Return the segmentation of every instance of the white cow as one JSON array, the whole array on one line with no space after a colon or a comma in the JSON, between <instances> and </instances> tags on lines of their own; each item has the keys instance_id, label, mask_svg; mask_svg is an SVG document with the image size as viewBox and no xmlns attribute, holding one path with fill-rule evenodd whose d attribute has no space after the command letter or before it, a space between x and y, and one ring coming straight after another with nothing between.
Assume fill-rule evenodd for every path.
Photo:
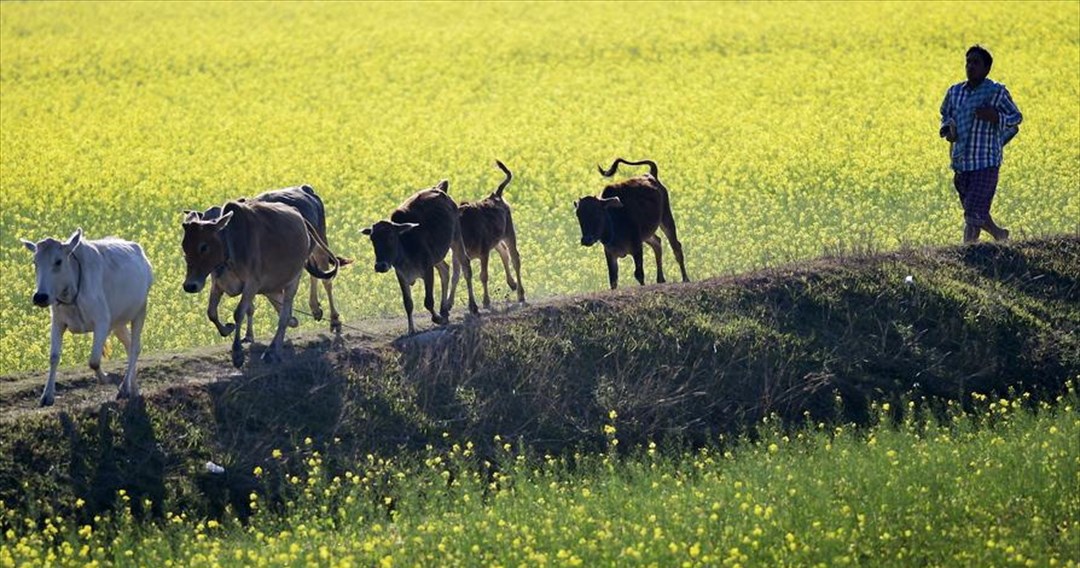
<instances>
[{"instance_id":1,"label":"white cow","mask_svg":"<svg viewBox=\"0 0 1080 568\"><path fill-rule=\"evenodd\" d=\"M100 382L108 382L100 367L105 342L111 330L124 346L128 356L127 369L116 398L137 397L138 391L135 379L137 358L141 349L141 336L146 314L148 294L153 278L149 262L139 244L110 237L99 240L83 240L81 227L65 243L49 238L35 243L22 239L23 244L34 254L36 285L33 301L36 306L51 308L51 340L49 376L41 399L41 406L50 406L54 403L56 371L61 357L62 334L65 330L74 333L93 332L93 343L89 363Z\"/></svg>"}]
</instances>

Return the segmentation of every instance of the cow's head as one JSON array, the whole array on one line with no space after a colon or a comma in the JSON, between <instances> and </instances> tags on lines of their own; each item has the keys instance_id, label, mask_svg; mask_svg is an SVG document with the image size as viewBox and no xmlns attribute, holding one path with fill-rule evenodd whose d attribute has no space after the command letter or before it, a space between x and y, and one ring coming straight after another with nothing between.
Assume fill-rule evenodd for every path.
<instances>
[{"instance_id":1,"label":"cow's head","mask_svg":"<svg viewBox=\"0 0 1080 568\"><path fill-rule=\"evenodd\" d=\"M575 201L574 204L582 235L581 242L582 246L591 246L601 239L608 227L608 209L622 207L622 203L618 197L602 198L587 196Z\"/></svg>"},{"instance_id":2,"label":"cow's head","mask_svg":"<svg viewBox=\"0 0 1080 568\"><path fill-rule=\"evenodd\" d=\"M225 247L220 232L228 224L232 217L232 212L209 220L197 212L189 212L183 223L184 234L182 244L186 265L186 274L183 286L184 292L195 293L201 291L210 273L223 267L227 261Z\"/></svg>"},{"instance_id":3,"label":"cow's head","mask_svg":"<svg viewBox=\"0 0 1080 568\"><path fill-rule=\"evenodd\" d=\"M25 247L33 253L36 276L36 289L31 301L39 307L47 307L57 303L68 304L73 303L79 292L81 272L81 267L73 254L81 243L82 229L78 228L65 243L52 238L47 238L36 243L20 238Z\"/></svg>"},{"instance_id":4,"label":"cow's head","mask_svg":"<svg viewBox=\"0 0 1080 568\"><path fill-rule=\"evenodd\" d=\"M382 220L368 228L362 229L361 233L370 237L375 251L376 259L374 266L375 271L381 273L387 272L394 266L394 262L398 259L403 247L400 236L410 230L420 226L415 223L397 223L392 221Z\"/></svg>"}]
</instances>

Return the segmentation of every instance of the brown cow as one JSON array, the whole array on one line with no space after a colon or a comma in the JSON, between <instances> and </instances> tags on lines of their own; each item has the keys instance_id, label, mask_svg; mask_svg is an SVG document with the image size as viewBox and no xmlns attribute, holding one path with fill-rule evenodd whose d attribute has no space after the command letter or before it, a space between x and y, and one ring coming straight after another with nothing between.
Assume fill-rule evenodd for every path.
<instances>
[{"instance_id":1,"label":"brown cow","mask_svg":"<svg viewBox=\"0 0 1080 568\"><path fill-rule=\"evenodd\" d=\"M264 192L255 197L255 201L286 204L294 208L315 228L323 242L327 243L325 210L322 201L309 185ZM219 320L218 308L224 289L217 285L216 279L211 275L212 284L207 312L208 318L223 337L233 333L233 323L223 325ZM336 308L333 298L333 279L324 279L322 282L326 292L331 312L330 325L331 331L339 333L341 329L340 315ZM318 296L317 277L311 276L310 283L309 306L313 318L317 321L322 319L323 313ZM316 247L313 251L313 260L320 270L327 270L331 267L329 259L322 247ZM195 212L199 219L207 221L218 218L221 214L222 207L214 206L201 213ZM252 303L247 319L246 333L242 342L253 342L253 319L254 303ZM275 297L268 297L275 309L280 313L281 299L279 295ZM343 266L353 263L351 259L337 257L338 265ZM289 322L289 327L298 327L298 321L293 316ZM192 210L184 212L191 215Z\"/></svg>"},{"instance_id":2,"label":"brown cow","mask_svg":"<svg viewBox=\"0 0 1080 568\"><path fill-rule=\"evenodd\" d=\"M635 263L635 277L640 284L644 284L643 253L642 243L648 244L654 251L657 268L657 282L665 283L660 238L655 234L658 227L666 234L680 267L683 281L688 282L681 243L678 239L667 188L657 179L657 165L649 159L633 163L618 157L607 171L598 166L601 176L612 177L620 163L631 165L649 165L650 173L606 186L599 198L591 196L584 197L574 203L582 235L581 244L589 247L598 241L603 242L611 289L616 289L618 280L618 259L631 254Z\"/></svg>"},{"instance_id":3,"label":"brown cow","mask_svg":"<svg viewBox=\"0 0 1080 568\"><path fill-rule=\"evenodd\" d=\"M304 270L319 278L328 279L335 276L339 268L337 259L312 225L294 208L284 204L255 201L233 202L224 205L220 218L202 221L196 213L189 214L183 223L184 235L182 244L188 269L183 287L187 293L197 293L202 289L208 276L213 272L216 284L228 295L241 295L241 299L234 311L234 339L232 347L232 363L239 368L244 364L244 354L241 348L240 329L256 293L281 300L277 331L263 358L281 360L285 329L292 315L292 304ZM314 247L322 247L333 265L329 272L321 271L312 258Z\"/></svg>"},{"instance_id":4,"label":"brown cow","mask_svg":"<svg viewBox=\"0 0 1080 568\"><path fill-rule=\"evenodd\" d=\"M432 314L432 320L439 325L448 323L460 271L464 272L469 299L469 311L475 314L479 311L475 301L471 279L471 270L462 237L457 205L448 194L448 181L443 180L434 188L418 191L393 211L389 220L381 220L360 232L371 238L376 257L374 267L376 272L383 273L393 268L397 276L408 321L408 333L414 335L413 306L410 288L417 278L423 278L425 289L424 307ZM433 285L435 268L439 271L442 288L440 313L434 311ZM453 249L453 278L448 290L448 266L444 259L449 249Z\"/></svg>"},{"instance_id":5,"label":"brown cow","mask_svg":"<svg viewBox=\"0 0 1080 568\"><path fill-rule=\"evenodd\" d=\"M516 290L520 304L525 302L525 294L521 278L520 258L516 244L516 235L510 207L503 197L503 191L512 179L512 172L500 161L496 160L496 164L504 173L506 177L496 190L487 197L477 202L462 202L459 207L462 234L467 254L469 259L480 258L480 279L483 289L483 307L490 308L488 285L488 263L490 251L494 249L498 251L503 263L507 284L511 290ZM517 278L516 282L510 271L511 259Z\"/></svg>"}]
</instances>

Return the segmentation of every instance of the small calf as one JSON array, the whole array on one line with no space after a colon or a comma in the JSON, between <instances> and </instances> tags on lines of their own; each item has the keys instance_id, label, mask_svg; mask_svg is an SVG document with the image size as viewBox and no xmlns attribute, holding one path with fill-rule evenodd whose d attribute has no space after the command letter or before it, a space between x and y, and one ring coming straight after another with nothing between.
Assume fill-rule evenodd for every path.
<instances>
[{"instance_id":1,"label":"small calf","mask_svg":"<svg viewBox=\"0 0 1080 568\"><path fill-rule=\"evenodd\" d=\"M50 370L40 402L41 406L49 406L54 403L57 368L61 358L62 336L65 331L93 334L89 365L101 383L107 382L107 378L100 368L105 342L111 331L121 342L127 352L127 368L116 398L137 397L138 393L136 378L136 363L141 350L141 335L147 312L148 293L153 280L151 266L139 244L114 238L83 240L79 229L63 242L50 238L37 242L22 240L25 247L33 253L37 284L32 300L35 305L50 308L51 326Z\"/></svg>"},{"instance_id":2,"label":"small calf","mask_svg":"<svg viewBox=\"0 0 1080 568\"><path fill-rule=\"evenodd\" d=\"M490 309L490 303L488 285L488 263L490 251L494 249L498 251L503 263L507 284L511 290L517 290L518 302L525 303L525 293L521 278L520 258L516 243L516 235L510 205L503 199L503 192L512 180L512 172L500 161L496 160L496 164L505 174L505 179L488 197L476 202L462 202L459 207L462 234L467 254L469 259L480 258L480 279L483 289L483 307ZM517 279L510 272L511 259Z\"/></svg>"},{"instance_id":3,"label":"small calf","mask_svg":"<svg viewBox=\"0 0 1080 568\"><path fill-rule=\"evenodd\" d=\"M448 194L448 181L443 180L433 188L418 191L393 211L389 220L381 220L360 232L370 237L376 255L374 269L382 274L393 268L397 276L408 321L408 333L414 335L413 306L410 288L417 278L423 278L425 289L424 307L431 313L433 321L438 324L447 324L460 272L464 272L469 299L469 311L475 314L479 311L475 301L471 279L471 269L462 236L457 204ZM435 313L433 296L434 272L438 269L442 287L440 311ZM448 288L448 267L444 256L453 249L453 276Z\"/></svg>"},{"instance_id":4,"label":"small calf","mask_svg":"<svg viewBox=\"0 0 1080 568\"><path fill-rule=\"evenodd\" d=\"M606 186L600 197L586 196L574 203L582 235L581 244L589 247L598 241L603 243L606 258L611 289L616 289L618 281L618 259L631 254L635 263L635 277L640 284L644 284L643 243L648 244L654 251L657 269L657 282L665 283L660 238L655 234L658 226L668 238L681 271L683 281L688 282L681 243L678 239L667 188L657 179L657 165L649 160L630 162L618 157L607 171L598 166L601 175L611 178L620 163L631 165L649 165L650 173Z\"/></svg>"}]
</instances>

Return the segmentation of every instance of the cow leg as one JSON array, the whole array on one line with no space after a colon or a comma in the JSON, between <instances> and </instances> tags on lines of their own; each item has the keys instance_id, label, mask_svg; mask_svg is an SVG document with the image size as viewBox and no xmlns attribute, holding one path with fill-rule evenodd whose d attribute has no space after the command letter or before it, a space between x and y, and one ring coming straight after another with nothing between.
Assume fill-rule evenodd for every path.
<instances>
[{"instance_id":1,"label":"cow leg","mask_svg":"<svg viewBox=\"0 0 1080 568\"><path fill-rule=\"evenodd\" d=\"M222 289L212 285L210 291L207 312L207 317L215 326L222 337L230 335L233 331L233 324L231 323L224 325L220 322L218 309L223 293Z\"/></svg>"},{"instance_id":2,"label":"cow leg","mask_svg":"<svg viewBox=\"0 0 1080 568\"><path fill-rule=\"evenodd\" d=\"M40 406L44 407L53 405L55 396L55 384L58 365L61 359L62 338L66 327L59 323L58 318L52 317L50 337L51 341L50 348L50 356L49 360L50 366L49 374L46 383L40 402Z\"/></svg>"},{"instance_id":3,"label":"cow leg","mask_svg":"<svg viewBox=\"0 0 1080 568\"><path fill-rule=\"evenodd\" d=\"M293 327L292 322L296 320L292 317L293 303L301 281L301 276L297 275L286 287L282 292L277 331L270 345L263 355L263 360L278 362L283 360L283 348L284 338L287 327Z\"/></svg>"},{"instance_id":4,"label":"cow leg","mask_svg":"<svg viewBox=\"0 0 1080 568\"><path fill-rule=\"evenodd\" d=\"M618 278L618 268L617 257L609 251L605 250L605 255L607 264L610 288L613 290L617 288Z\"/></svg>"},{"instance_id":5,"label":"cow leg","mask_svg":"<svg viewBox=\"0 0 1080 568\"><path fill-rule=\"evenodd\" d=\"M251 310L255 294L254 289L246 285L243 290L240 300L234 310L234 338L231 350L233 367L240 368L244 365L245 356L241 345L240 330L243 324L243 318L247 316Z\"/></svg>"},{"instance_id":6,"label":"cow leg","mask_svg":"<svg viewBox=\"0 0 1080 568\"><path fill-rule=\"evenodd\" d=\"M645 240L645 241L653 250L656 262L657 276L657 283L664 283L665 279L663 271L662 254L661 242L659 237L654 234Z\"/></svg>"},{"instance_id":7,"label":"cow leg","mask_svg":"<svg viewBox=\"0 0 1080 568\"><path fill-rule=\"evenodd\" d=\"M480 273L479 277L482 285L483 295L482 301L484 309L490 309L491 305L489 295L488 279L489 277L488 268L490 251L487 251L480 254Z\"/></svg>"},{"instance_id":8,"label":"cow leg","mask_svg":"<svg viewBox=\"0 0 1080 568\"><path fill-rule=\"evenodd\" d=\"M310 284L309 301L308 303L311 315L317 321L321 321L323 317L323 311L320 304L317 289L317 278L310 276Z\"/></svg>"},{"instance_id":9,"label":"cow leg","mask_svg":"<svg viewBox=\"0 0 1080 568\"><path fill-rule=\"evenodd\" d=\"M110 382L107 376L101 369L101 364L105 342L109 334L108 317L104 317L94 321L99 322L103 321L107 323L95 323L93 331L92 347L89 362L89 367L94 371L98 381L102 385Z\"/></svg>"},{"instance_id":10,"label":"cow leg","mask_svg":"<svg viewBox=\"0 0 1080 568\"><path fill-rule=\"evenodd\" d=\"M517 291L519 303L525 303L525 293L521 273L521 264L519 252L516 243L516 235L511 231L503 242L500 243L499 252L503 259L504 268L506 268L507 282L511 289ZM516 284L511 277L509 268L505 266L508 254L512 262L517 281Z\"/></svg>"},{"instance_id":11,"label":"cow leg","mask_svg":"<svg viewBox=\"0 0 1080 568\"><path fill-rule=\"evenodd\" d=\"M407 315L408 325L408 332L410 335L415 334L415 330L412 313L413 313L413 301L411 297L410 285L400 271L396 271L397 276L402 295L403 306Z\"/></svg>"},{"instance_id":12,"label":"cow leg","mask_svg":"<svg viewBox=\"0 0 1080 568\"><path fill-rule=\"evenodd\" d=\"M125 323L117 326L112 329L113 335L120 341L124 348L126 353L130 353L131 336L127 324Z\"/></svg>"},{"instance_id":13,"label":"cow leg","mask_svg":"<svg viewBox=\"0 0 1080 568\"><path fill-rule=\"evenodd\" d=\"M457 289L460 276L456 262L454 266L453 276L451 276L450 266L446 262L446 258L435 263L435 269L438 270L438 278L443 284L443 293L438 304L438 313L446 316L447 321L449 321L450 313L450 308L454 308L454 295Z\"/></svg>"},{"instance_id":14,"label":"cow leg","mask_svg":"<svg viewBox=\"0 0 1080 568\"><path fill-rule=\"evenodd\" d=\"M479 309L476 302L472 282L472 272L470 263L461 234L460 226L455 228L452 245L455 267L453 282L451 288L450 304L452 305L457 280L458 268L459 267L465 278L468 297L468 305L469 311L473 314L479 314Z\"/></svg>"},{"instance_id":15,"label":"cow leg","mask_svg":"<svg viewBox=\"0 0 1080 568\"><path fill-rule=\"evenodd\" d=\"M425 291L424 302L424 306L431 314L433 322L437 324L446 324L449 320L447 316L436 313L435 309L434 292L434 276L435 268L431 267L426 269L423 275L424 293Z\"/></svg>"},{"instance_id":16,"label":"cow leg","mask_svg":"<svg viewBox=\"0 0 1080 568\"><path fill-rule=\"evenodd\" d=\"M138 387L136 381L136 371L137 359L141 351L141 335L145 320L146 314L146 305L144 305L140 311L131 322L131 334L129 340L125 345L128 356L127 369L117 395L117 399L126 398L135 398L139 396Z\"/></svg>"},{"instance_id":17,"label":"cow leg","mask_svg":"<svg viewBox=\"0 0 1080 568\"><path fill-rule=\"evenodd\" d=\"M670 206L668 203L664 208L662 215L660 226L661 229L667 237L680 268L682 280L684 282L690 282L685 266L682 246L677 236L677 232Z\"/></svg>"},{"instance_id":18,"label":"cow leg","mask_svg":"<svg viewBox=\"0 0 1080 568\"><path fill-rule=\"evenodd\" d=\"M322 281L327 297L330 308L330 330L335 333L340 333L342 328L342 324L340 319L340 315L336 308L333 297L333 281L329 279Z\"/></svg>"},{"instance_id":19,"label":"cow leg","mask_svg":"<svg viewBox=\"0 0 1080 568\"><path fill-rule=\"evenodd\" d=\"M644 286L643 252L643 248L641 243L635 243L630 251L635 264L635 270L634 275L639 284Z\"/></svg>"},{"instance_id":20,"label":"cow leg","mask_svg":"<svg viewBox=\"0 0 1080 568\"><path fill-rule=\"evenodd\" d=\"M253 321L254 313L255 310L254 303L253 300L251 304L248 308L246 318L246 333L242 340L243 343L254 343Z\"/></svg>"},{"instance_id":21,"label":"cow leg","mask_svg":"<svg viewBox=\"0 0 1080 568\"><path fill-rule=\"evenodd\" d=\"M284 291L279 293L265 295L266 297L271 303L279 317L281 313L284 295ZM293 316L290 315L287 325L292 328L296 328L299 324L297 319Z\"/></svg>"}]
</instances>

